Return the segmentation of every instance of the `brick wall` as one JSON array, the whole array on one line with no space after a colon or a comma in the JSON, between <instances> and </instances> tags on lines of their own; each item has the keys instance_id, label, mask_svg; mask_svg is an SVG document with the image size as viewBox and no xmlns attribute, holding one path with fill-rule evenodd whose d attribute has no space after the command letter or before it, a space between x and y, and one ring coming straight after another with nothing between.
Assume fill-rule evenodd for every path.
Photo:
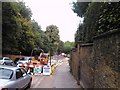
<instances>
[{"instance_id":1,"label":"brick wall","mask_svg":"<svg viewBox=\"0 0 120 90\"><path fill-rule=\"evenodd\" d=\"M77 49L74 48L74 49L71 53L72 58L70 59L70 63L69 61L71 67L70 68L71 72L77 81L79 80L79 76L78 78L79 74L79 54L77 50Z\"/></svg>"},{"instance_id":2,"label":"brick wall","mask_svg":"<svg viewBox=\"0 0 120 90\"><path fill-rule=\"evenodd\" d=\"M94 46L93 46L94 51L94 55L95 71L95 86L93 87L100 88L98 87L107 88L117 88L119 87L120 89L120 85L117 84L120 82L120 81L118 77L118 74L120 74L120 69L118 65L120 62L120 31L117 30L117 31L108 32L104 34L94 38Z\"/></svg>"},{"instance_id":3,"label":"brick wall","mask_svg":"<svg viewBox=\"0 0 120 90\"><path fill-rule=\"evenodd\" d=\"M89 43L91 44L85 44L79 43L76 49L72 50L71 54L70 65L70 69L72 74L75 78L82 86L83 87L89 88L91 87L92 89L93 85L94 80L93 82L94 73L93 68L93 63L91 63L93 56L93 51L92 47L93 49L93 44Z\"/></svg>"},{"instance_id":4,"label":"brick wall","mask_svg":"<svg viewBox=\"0 0 120 90\"><path fill-rule=\"evenodd\" d=\"M93 67L93 63L91 63L91 62L93 58L93 53L92 49L93 51L92 47L93 48L92 44L83 44L85 45L81 45L80 50L79 56L80 60L80 64L79 62L80 66L80 70L79 68L80 72L79 70L80 74L80 83L81 83L83 87L90 88L94 87L93 86L94 78L93 80L94 74Z\"/></svg>"},{"instance_id":5,"label":"brick wall","mask_svg":"<svg viewBox=\"0 0 120 90\"><path fill-rule=\"evenodd\" d=\"M120 80L118 76L120 76L120 30L115 30L103 34L94 38L93 45L92 44L88 44L78 43L78 45L76 49L77 50L73 52L72 50L71 54L70 65L71 72L76 79L77 80L79 80L81 85L85 88L119 88L120 90L120 84L119 86Z\"/></svg>"}]
</instances>

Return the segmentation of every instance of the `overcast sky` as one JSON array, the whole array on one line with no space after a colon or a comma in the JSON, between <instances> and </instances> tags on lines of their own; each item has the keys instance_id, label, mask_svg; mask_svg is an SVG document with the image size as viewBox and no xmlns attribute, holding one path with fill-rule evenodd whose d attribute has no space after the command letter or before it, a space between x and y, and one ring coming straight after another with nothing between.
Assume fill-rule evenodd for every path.
<instances>
[{"instance_id":1,"label":"overcast sky","mask_svg":"<svg viewBox=\"0 0 120 90\"><path fill-rule=\"evenodd\" d=\"M68 41L74 41L74 35L77 29L80 19L76 14L72 11L70 3L72 3L72 0L35 0L37 1L33 0L23 0L25 1L27 6L31 9L32 13L33 13L32 18L33 19L38 22L39 26L40 24L42 29L43 30L45 31L47 26L51 25L55 25L57 26L59 30L60 40L65 41L63 42Z\"/></svg>"}]
</instances>

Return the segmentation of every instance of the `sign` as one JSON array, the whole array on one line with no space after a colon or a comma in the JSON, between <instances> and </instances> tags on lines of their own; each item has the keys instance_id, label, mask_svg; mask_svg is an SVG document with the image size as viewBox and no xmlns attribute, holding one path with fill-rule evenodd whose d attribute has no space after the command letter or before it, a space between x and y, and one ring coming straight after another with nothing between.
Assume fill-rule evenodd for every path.
<instances>
[{"instance_id":1,"label":"sign","mask_svg":"<svg viewBox=\"0 0 120 90\"><path fill-rule=\"evenodd\" d=\"M46 64L43 68L43 75L50 75L51 73L51 67L47 65Z\"/></svg>"},{"instance_id":2,"label":"sign","mask_svg":"<svg viewBox=\"0 0 120 90\"><path fill-rule=\"evenodd\" d=\"M34 74L37 75L41 74L42 68L42 66L38 65L40 66L35 66L34 70Z\"/></svg>"}]
</instances>

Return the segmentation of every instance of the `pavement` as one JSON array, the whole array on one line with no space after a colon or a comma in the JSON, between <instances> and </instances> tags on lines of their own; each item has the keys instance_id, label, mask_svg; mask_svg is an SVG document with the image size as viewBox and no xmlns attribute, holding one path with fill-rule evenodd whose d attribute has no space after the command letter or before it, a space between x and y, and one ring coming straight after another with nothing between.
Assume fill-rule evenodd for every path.
<instances>
[{"instance_id":1,"label":"pavement","mask_svg":"<svg viewBox=\"0 0 120 90\"><path fill-rule=\"evenodd\" d=\"M34 74L32 83L31 88L80 88L79 84L78 86L77 83L73 76L70 74L69 69L69 65L68 60L65 59L61 62L60 62L54 71L52 75L48 76L35 75Z\"/></svg>"},{"instance_id":2,"label":"pavement","mask_svg":"<svg viewBox=\"0 0 120 90\"><path fill-rule=\"evenodd\" d=\"M79 84L78 86L77 83L73 76L70 74L69 69L69 64L67 60L64 60L62 63L58 64L58 66L53 74L54 74L53 77L55 74L56 77L54 83L54 87L57 88L80 88Z\"/></svg>"}]
</instances>

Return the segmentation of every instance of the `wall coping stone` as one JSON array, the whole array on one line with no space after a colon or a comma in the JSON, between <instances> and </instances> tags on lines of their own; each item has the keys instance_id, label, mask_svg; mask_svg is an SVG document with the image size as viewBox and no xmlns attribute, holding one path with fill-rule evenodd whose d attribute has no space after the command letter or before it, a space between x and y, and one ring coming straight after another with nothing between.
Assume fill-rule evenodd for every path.
<instances>
[{"instance_id":1,"label":"wall coping stone","mask_svg":"<svg viewBox=\"0 0 120 90\"><path fill-rule=\"evenodd\" d=\"M93 43L88 43L84 44L81 44L80 47L82 47L93 46Z\"/></svg>"},{"instance_id":2,"label":"wall coping stone","mask_svg":"<svg viewBox=\"0 0 120 90\"><path fill-rule=\"evenodd\" d=\"M109 35L116 34L120 33L120 29L113 29L115 30L111 30L109 31L104 33L94 37L92 38L95 39L97 39L105 37ZM95 40L93 40L93 41L94 41Z\"/></svg>"},{"instance_id":3,"label":"wall coping stone","mask_svg":"<svg viewBox=\"0 0 120 90\"><path fill-rule=\"evenodd\" d=\"M84 41L79 41L76 43L84 43Z\"/></svg>"},{"instance_id":4,"label":"wall coping stone","mask_svg":"<svg viewBox=\"0 0 120 90\"><path fill-rule=\"evenodd\" d=\"M76 52L77 50L77 48L72 48L72 50L70 51Z\"/></svg>"}]
</instances>

